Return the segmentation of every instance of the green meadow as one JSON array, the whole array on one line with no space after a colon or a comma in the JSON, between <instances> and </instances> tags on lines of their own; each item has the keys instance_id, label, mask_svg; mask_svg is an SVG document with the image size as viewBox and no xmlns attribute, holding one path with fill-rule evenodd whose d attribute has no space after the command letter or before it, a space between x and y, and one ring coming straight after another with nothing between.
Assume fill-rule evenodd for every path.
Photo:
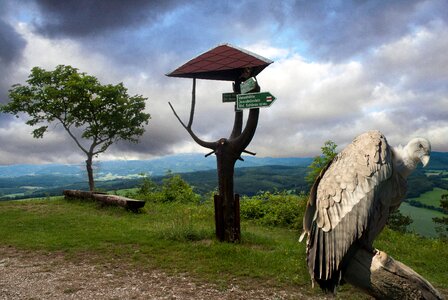
<instances>
[{"instance_id":1,"label":"green meadow","mask_svg":"<svg viewBox=\"0 0 448 300\"><path fill-rule=\"evenodd\" d=\"M448 193L448 190L437 187L436 187L430 191L425 192L420 195L419 197L415 198L410 198L407 200L415 200L427 205L430 205L436 207L440 207L440 200L442 195Z\"/></svg>"},{"instance_id":2,"label":"green meadow","mask_svg":"<svg viewBox=\"0 0 448 300\"><path fill-rule=\"evenodd\" d=\"M412 206L405 202L403 202L400 207L400 211L403 215L410 216L413 221L408 227L409 230L416 233L426 237L437 237L438 235L435 228L435 224L432 219L435 217L442 217L447 215L437 211L430 209L420 207L416 207Z\"/></svg>"}]
</instances>

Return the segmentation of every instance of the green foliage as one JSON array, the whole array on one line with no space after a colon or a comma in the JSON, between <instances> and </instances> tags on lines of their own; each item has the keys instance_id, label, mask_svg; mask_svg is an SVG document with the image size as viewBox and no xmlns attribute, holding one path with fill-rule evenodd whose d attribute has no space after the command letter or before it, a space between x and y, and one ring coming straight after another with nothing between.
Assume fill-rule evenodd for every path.
<instances>
[{"instance_id":1,"label":"green foliage","mask_svg":"<svg viewBox=\"0 0 448 300\"><path fill-rule=\"evenodd\" d=\"M447 240L448 238L448 216L444 216L439 218L440 217L433 218L433 220L436 224L437 225L436 229L439 234L439 236L443 239ZM445 194L441 196L440 204L441 208L448 212L448 194Z\"/></svg>"},{"instance_id":2,"label":"green foliage","mask_svg":"<svg viewBox=\"0 0 448 300\"><path fill-rule=\"evenodd\" d=\"M144 177L136 194L130 195L130 197L151 202L160 202L195 203L199 203L201 198L200 196L193 191L193 187L188 184L179 174L175 174L168 172L167 176L163 178L160 185L154 182L150 177L146 176Z\"/></svg>"},{"instance_id":3,"label":"green foliage","mask_svg":"<svg viewBox=\"0 0 448 300\"><path fill-rule=\"evenodd\" d=\"M138 193L144 195L148 195L155 192L157 189L157 184L153 181L149 175L143 174L139 174L144 177L143 178L142 182L139 186L139 188Z\"/></svg>"},{"instance_id":4,"label":"green foliage","mask_svg":"<svg viewBox=\"0 0 448 300\"><path fill-rule=\"evenodd\" d=\"M399 210L395 210L390 214L388 219L387 222L387 226L391 229L400 232L404 233L408 232L408 226L413 223L413 221L411 217L403 215Z\"/></svg>"},{"instance_id":5,"label":"green foliage","mask_svg":"<svg viewBox=\"0 0 448 300\"><path fill-rule=\"evenodd\" d=\"M179 174L169 174L168 177L164 178L163 181L161 192L163 196L163 202L171 202L192 203L199 203L200 199L200 196L194 193L193 188L184 180L182 178Z\"/></svg>"},{"instance_id":6,"label":"green foliage","mask_svg":"<svg viewBox=\"0 0 448 300\"><path fill-rule=\"evenodd\" d=\"M61 124L76 144L87 156L87 166L91 188L93 188L93 177L90 170L92 157L106 151L109 146L118 140L125 140L137 143L139 137L144 133L144 124L148 123L150 115L144 112L146 98L139 95L129 96L126 89L122 83L115 85L109 84L103 85L93 76L78 72L78 69L69 66L59 65L51 72L38 67L32 69L27 81L27 85L15 84L9 91L10 102L0 107L0 112L14 114L17 118L22 113L27 114L29 118L25 123L31 126L39 126L32 131L34 138L42 138L48 129L48 124L54 122ZM76 132L82 132L79 137Z\"/></svg>"},{"instance_id":7,"label":"green foliage","mask_svg":"<svg viewBox=\"0 0 448 300\"><path fill-rule=\"evenodd\" d=\"M254 220L262 225L286 227L291 228L298 229L302 228L302 221L307 200L305 196L299 196L285 192L276 193L264 192L250 198L248 197L243 197L240 203L240 213L242 218L248 220Z\"/></svg>"},{"instance_id":8,"label":"green foliage","mask_svg":"<svg viewBox=\"0 0 448 300\"><path fill-rule=\"evenodd\" d=\"M28 85L15 84L9 91L10 102L0 108L2 112L14 114L18 117L19 113L27 113L30 118L26 123L31 126L44 122L50 123L57 120L71 135L73 127L84 127L82 138L95 140L95 147L101 147L97 152L103 152L110 144L119 139L137 142L137 137L143 134L144 130L143 125L149 121L149 114L144 113L146 98L139 95L129 96L126 89L122 83L115 85L103 85L94 77L83 73L79 73L77 69L70 66L58 65L54 71L47 71L38 67L33 68L27 81ZM42 126L33 131L33 136L37 138L43 137L49 126Z\"/></svg>"},{"instance_id":9,"label":"green foliage","mask_svg":"<svg viewBox=\"0 0 448 300\"><path fill-rule=\"evenodd\" d=\"M308 168L310 169L305 179L311 186L319 175L321 171L328 163L332 161L337 154L336 150L337 146L333 141L329 140L325 142L323 147L321 147L322 155L315 157L313 161Z\"/></svg>"}]
</instances>

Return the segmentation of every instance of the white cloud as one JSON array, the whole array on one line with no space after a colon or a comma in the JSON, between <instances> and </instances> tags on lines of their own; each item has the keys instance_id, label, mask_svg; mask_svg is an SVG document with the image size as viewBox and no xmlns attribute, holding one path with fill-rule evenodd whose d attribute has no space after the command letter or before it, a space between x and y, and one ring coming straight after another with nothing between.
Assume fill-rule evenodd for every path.
<instances>
[{"instance_id":1,"label":"white cloud","mask_svg":"<svg viewBox=\"0 0 448 300\"><path fill-rule=\"evenodd\" d=\"M445 23L439 22L434 22L428 27L420 27L410 34L406 35L391 43L383 45L375 51L370 65L372 76L378 79L382 78L383 81L398 87L412 90L429 88L434 89L440 88L440 83L445 83L448 79L448 57L446 54L448 50L448 27ZM446 91L446 85L444 87Z\"/></svg>"},{"instance_id":2,"label":"white cloud","mask_svg":"<svg viewBox=\"0 0 448 300\"><path fill-rule=\"evenodd\" d=\"M22 81L26 79L31 69L36 66L46 69L53 69L58 65L62 64L66 65L70 65L77 68L81 71L96 76L101 81L115 83L122 81L122 75L119 73L121 68L117 69L112 62L107 59L105 55L93 52L83 48L81 43L73 40L61 38L52 40L39 35L35 34L28 24L20 22L17 26L17 30L27 42L18 74Z\"/></svg>"},{"instance_id":3,"label":"white cloud","mask_svg":"<svg viewBox=\"0 0 448 300\"><path fill-rule=\"evenodd\" d=\"M49 132L45 134L44 138L40 139L34 139L31 134L32 129L24 123L24 119L18 119L5 126L0 128L0 164L12 164L25 163L29 164L48 163L58 162L59 163L68 163L84 161L85 159L82 152L77 148L73 141L68 138L62 131L60 127L51 126Z\"/></svg>"}]
</instances>

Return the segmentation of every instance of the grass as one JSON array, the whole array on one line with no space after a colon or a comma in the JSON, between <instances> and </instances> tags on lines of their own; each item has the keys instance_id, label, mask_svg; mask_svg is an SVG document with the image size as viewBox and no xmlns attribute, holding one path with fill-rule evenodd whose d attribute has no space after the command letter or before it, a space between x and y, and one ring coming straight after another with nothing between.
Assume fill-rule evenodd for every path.
<instances>
[{"instance_id":1,"label":"grass","mask_svg":"<svg viewBox=\"0 0 448 300\"><path fill-rule=\"evenodd\" d=\"M275 228L264 228L246 223L242 225L243 242L239 244L218 243L214 237L213 212L212 205L147 204L142 214L132 214L120 208L106 207L101 208L94 203L68 202L60 198L48 200L9 201L0 203L0 245L8 245L23 249L51 251L64 251L68 256L78 253L99 253L106 257L123 256L127 263L171 271L188 272L208 281L222 283L234 277L263 278L279 284L290 284L309 285L304 267L304 245L297 243L297 232Z\"/></svg>"},{"instance_id":2,"label":"grass","mask_svg":"<svg viewBox=\"0 0 448 300\"><path fill-rule=\"evenodd\" d=\"M247 282L289 288L299 288L310 294L318 294L317 289L311 290L309 276L305 264L305 243L298 243L299 232L282 228L264 227L251 222L242 222L242 242L238 244L219 243L214 236L213 208L211 204L196 205L192 204L163 204L147 203L142 214L132 214L120 208L108 207L101 207L94 203L75 201L67 201L61 198L53 198L45 200L33 200L0 202L0 246L9 246L27 250L64 252L68 258L88 255L98 260L108 261L115 260L140 268L157 268L169 273L187 273L202 281L214 283L224 287L237 278ZM398 235L392 232L386 232L378 242L377 247L389 253L395 258L404 262L438 287L448 289L448 247L444 243L409 235ZM361 294L350 287L343 286L337 298L357 297L362 298Z\"/></svg>"},{"instance_id":3,"label":"grass","mask_svg":"<svg viewBox=\"0 0 448 300\"><path fill-rule=\"evenodd\" d=\"M446 217L446 215L438 211L421 207L416 207L412 206L405 202L403 202L400 207L400 210L402 214L412 217L413 222L408 228L412 231L426 237L437 237L438 235L435 229L435 224L432 219L436 217ZM447 190L436 187L432 190L424 193L417 198L411 198L408 200L413 200L428 205L436 207L440 207L440 200L442 195L448 193Z\"/></svg>"}]
</instances>

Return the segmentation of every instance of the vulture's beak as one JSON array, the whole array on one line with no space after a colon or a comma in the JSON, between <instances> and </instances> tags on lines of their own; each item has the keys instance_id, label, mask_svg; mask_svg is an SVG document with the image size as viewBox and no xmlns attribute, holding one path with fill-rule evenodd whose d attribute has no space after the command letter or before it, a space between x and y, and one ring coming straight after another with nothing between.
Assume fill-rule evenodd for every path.
<instances>
[{"instance_id":1,"label":"vulture's beak","mask_svg":"<svg viewBox=\"0 0 448 300\"><path fill-rule=\"evenodd\" d=\"M428 155L424 155L421 157L421 161L423 165L423 167L427 167L426 166L428 163L430 159L430 156Z\"/></svg>"}]
</instances>

